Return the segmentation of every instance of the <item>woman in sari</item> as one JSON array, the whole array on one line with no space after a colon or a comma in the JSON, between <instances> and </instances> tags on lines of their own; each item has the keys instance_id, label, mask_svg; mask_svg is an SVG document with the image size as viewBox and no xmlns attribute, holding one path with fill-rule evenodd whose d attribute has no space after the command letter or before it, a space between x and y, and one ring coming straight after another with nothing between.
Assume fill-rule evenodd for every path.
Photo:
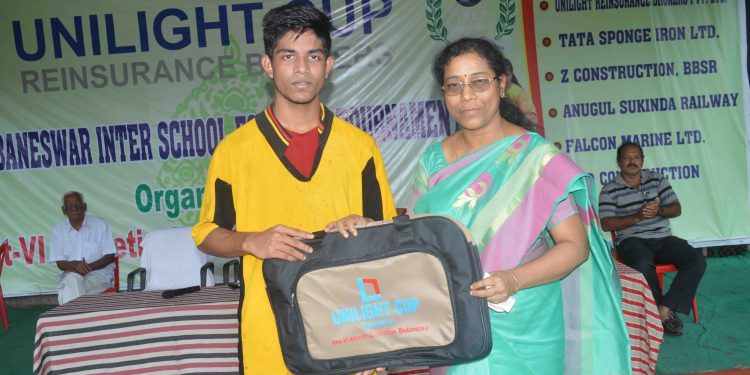
<instances>
[{"instance_id":1,"label":"woman in sari","mask_svg":"<svg viewBox=\"0 0 750 375\"><path fill-rule=\"evenodd\" d=\"M443 89L448 110L461 129L441 142L431 145L420 160L414 180L415 198L413 212L417 214L447 214L465 223L477 243L483 268L490 276L471 285L472 296L487 298L489 303L499 303L514 295L516 302L509 312L490 312L493 347L489 356L477 361L448 368L432 369L434 373L465 374L631 374L629 343L622 314L619 280L598 224L592 179L556 147L542 137L505 120L499 110L506 86L504 60L496 45L483 39L465 38L449 44L435 59L433 73Z\"/></svg>"}]
</instances>

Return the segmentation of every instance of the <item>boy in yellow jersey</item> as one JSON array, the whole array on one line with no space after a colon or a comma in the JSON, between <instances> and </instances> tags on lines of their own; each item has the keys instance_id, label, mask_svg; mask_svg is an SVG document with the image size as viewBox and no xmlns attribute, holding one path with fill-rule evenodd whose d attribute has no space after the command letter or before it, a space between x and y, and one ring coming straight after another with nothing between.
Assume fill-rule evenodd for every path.
<instances>
[{"instance_id":1,"label":"boy in yellow jersey","mask_svg":"<svg viewBox=\"0 0 750 375\"><path fill-rule=\"evenodd\" d=\"M334 226L356 235L353 226L366 218L376 220L395 216L396 212L381 155L374 139L358 128L337 117L320 102L320 92L333 67L331 52L331 22L325 14L314 7L301 4L290 4L270 10L263 18L263 27L265 54L260 63L275 87L274 101L253 119L227 136L217 147L210 163L199 221L193 229L193 237L203 252L222 257L241 257L242 279L240 310L240 369L247 374L286 374L273 314L266 293L261 267L262 259L277 258L292 261L302 260L313 250L299 239L312 239L311 232Z\"/></svg>"}]
</instances>

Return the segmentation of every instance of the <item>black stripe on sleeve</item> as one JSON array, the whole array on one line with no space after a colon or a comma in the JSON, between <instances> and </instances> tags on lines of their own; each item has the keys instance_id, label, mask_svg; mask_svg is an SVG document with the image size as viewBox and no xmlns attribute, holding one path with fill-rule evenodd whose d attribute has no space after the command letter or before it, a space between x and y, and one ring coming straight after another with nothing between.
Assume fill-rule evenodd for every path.
<instances>
[{"instance_id":1,"label":"black stripe on sleeve","mask_svg":"<svg viewBox=\"0 0 750 375\"><path fill-rule=\"evenodd\" d=\"M376 221L383 220L383 206L380 185L377 179L375 166L373 158L370 158L362 172L362 182L363 216L372 219Z\"/></svg>"},{"instance_id":2,"label":"black stripe on sleeve","mask_svg":"<svg viewBox=\"0 0 750 375\"><path fill-rule=\"evenodd\" d=\"M215 184L215 209L213 222L220 227L230 230L232 230L236 223L236 216L233 199L232 186L228 183L220 179L216 179Z\"/></svg>"}]
</instances>

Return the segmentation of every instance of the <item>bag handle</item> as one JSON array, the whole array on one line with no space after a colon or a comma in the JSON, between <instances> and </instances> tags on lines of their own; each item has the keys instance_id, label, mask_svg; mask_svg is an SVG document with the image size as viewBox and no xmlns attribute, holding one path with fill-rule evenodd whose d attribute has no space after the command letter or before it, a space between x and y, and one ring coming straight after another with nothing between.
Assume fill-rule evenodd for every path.
<instances>
[{"instance_id":1,"label":"bag handle","mask_svg":"<svg viewBox=\"0 0 750 375\"><path fill-rule=\"evenodd\" d=\"M407 215L400 215L393 218L393 223L395 227L399 234L399 246L413 245L417 244L415 238L411 223L410 217Z\"/></svg>"},{"instance_id":2,"label":"bag handle","mask_svg":"<svg viewBox=\"0 0 750 375\"><path fill-rule=\"evenodd\" d=\"M325 237L327 233L323 229L312 233L314 237L311 239L306 239L302 240L302 242L312 246L321 243Z\"/></svg>"}]
</instances>

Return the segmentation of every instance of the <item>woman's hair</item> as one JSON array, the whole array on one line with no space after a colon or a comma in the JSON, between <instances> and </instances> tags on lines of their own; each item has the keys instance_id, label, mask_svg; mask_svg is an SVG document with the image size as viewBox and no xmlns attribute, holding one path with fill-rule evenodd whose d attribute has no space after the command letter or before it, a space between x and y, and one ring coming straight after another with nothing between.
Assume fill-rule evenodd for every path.
<instances>
[{"instance_id":1,"label":"woman's hair","mask_svg":"<svg viewBox=\"0 0 750 375\"><path fill-rule=\"evenodd\" d=\"M536 131L536 127L517 106L510 101L508 97L505 97L500 100L500 114L505 120L509 122L517 125L527 130L532 131Z\"/></svg>"},{"instance_id":2,"label":"woman's hair","mask_svg":"<svg viewBox=\"0 0 750 375\"><path fill-rule=\"evenodd\" d=\"M442 85L444 81L445 66L454 58L472 52L477 54L488 62L495 75L502 75L506 74L505 59L500 50L495 44L485 39L479 38L462 38L449 44L440 52L436 56L433 63L433 75L438 84Z\"/></svg>"},{"instance_id":3,"label":"woman's hair","mask_svg":"<svg viewBox=\"0 0 750 375\"><path fill-rule=\"evenodd\" d=\"M513 67L511 61L505 57L504 62L506 69L506 74L511 74L511 82L519 86L521 86L517 79L515 74L514 73Z\"/></svg>"},{"instance_id":4,"label":"woman's hair","mask_svg":"<svg viewBox=\"0 0 750 375\"><path fill-rule=\"evenodd\" d=\"M292 3L269 10L263 18L263 34L265 54L271 56L280 39L289 32L294 32L297 36L311 29L317 37L323 42L325 56L330 56L331 52L331 32L332 26L331 22L325 13L310 5L299 3Z\"/></svg>"}]
</instances>

